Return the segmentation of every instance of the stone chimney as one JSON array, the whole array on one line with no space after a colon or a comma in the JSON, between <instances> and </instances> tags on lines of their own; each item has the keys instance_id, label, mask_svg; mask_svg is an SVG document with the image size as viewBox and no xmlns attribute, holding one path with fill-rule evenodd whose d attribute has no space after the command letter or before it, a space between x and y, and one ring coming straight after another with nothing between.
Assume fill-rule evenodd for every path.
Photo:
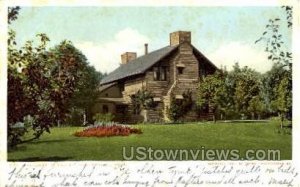
<instances>
[{"instance_id":1,"label":"stone chimney","mask_svg":"<svg viewBox=\"0 0 300 187\"><path fill-rule=\"evenodd\" d=\"M126 64L131 61L136 59L137 55L137 53L135 52L126 52L122 54L121 57L121 64Z\"/></svg>"},{"instance_id":2,"label":"stone chimney","mask_svg":"<svg viewBox=\"0 0 300 187\"><path fill-rule=\"evenodd\" d=\"M148 44L147 43L143 44L145 45L145 55L149 54L148 53Z\"/></svg>"},{"instance_id":3,"label":"stone chimney","mask_svg":"<svg viewBox=\"0 0 300 187\"><path fill-rule=\"evenodd\" d=\"M177 32L170 33L170 46L174 46L185 42L191 43L191 32L189 31L175 31Z\"/></svg>"}]
</instances>

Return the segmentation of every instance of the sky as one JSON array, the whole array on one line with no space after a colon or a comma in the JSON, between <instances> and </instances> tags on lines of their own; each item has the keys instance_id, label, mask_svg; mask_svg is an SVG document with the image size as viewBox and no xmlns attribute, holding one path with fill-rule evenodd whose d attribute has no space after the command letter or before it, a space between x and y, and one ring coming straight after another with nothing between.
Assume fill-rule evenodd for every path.
<instances>
[{"instance_id":1,"label":"sky","mask_svg":"<svg viewBox=\"0 0 300 187\"><path fill-rule=\"evenodd\" d=\"M271 68L272 63L266 59L268 55L264 51L264 43L255 44L254 43L262 34L269 19L278 17L285 21L285 13L283 9L279 7L255 7L250 7L21 7L18 19L9 26L16 31L16 39L19 46L24 45L25 41L34 39L37 33L45 33L50 39L49 47L56 45L66 39L71 41L77 48L81 50L91 64L99 71L109 73L119 66L121 60L120 55L125 52L137 52L138 57L144 54L144 44L148 43L149 52L156 50L169 45L169 33L180 30L185 31L191 31L192 37L192 44L199 50L218 67L225 66L229 71L235 62L239 62L240 66L248 66L260 72L265 72ZM287 29L284 21L282 21L281 31L285 39L285 48L291 49L291 32Z\"/></svg>"}]
</instances>

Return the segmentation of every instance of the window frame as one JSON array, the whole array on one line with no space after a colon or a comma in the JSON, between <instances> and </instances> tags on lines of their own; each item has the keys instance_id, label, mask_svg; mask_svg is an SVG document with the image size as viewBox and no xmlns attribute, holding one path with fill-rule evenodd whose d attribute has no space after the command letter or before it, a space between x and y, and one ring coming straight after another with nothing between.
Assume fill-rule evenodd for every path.
<instances>
[{"instance_id":1,"label":"window frame","mask_svg":"<svg viewBox=\"0 0 300 187\"><path fill-rule=\"evenodd\" d=\"M177 67L177 71L178 75L182 75L183 73L184 67Z\"/></svg>"},{"instance_id":2,"label":"window frame","mask_svg":"<svg viewBox=\"0 0 300 187\"><path fill-rule=\"evenodd\" d=\"M156 81L167 81L167 66L157 66L153 67L153 80Z\"/></svg>"}]
</instances>

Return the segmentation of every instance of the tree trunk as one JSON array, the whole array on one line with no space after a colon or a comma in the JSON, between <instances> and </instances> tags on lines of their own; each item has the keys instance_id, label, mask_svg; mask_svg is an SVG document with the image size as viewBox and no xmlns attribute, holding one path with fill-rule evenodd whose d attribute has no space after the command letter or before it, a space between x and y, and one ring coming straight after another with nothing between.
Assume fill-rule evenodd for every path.
<instances>
[{"instance_id":1,"label":"tree trunk","mask_svg":"<svg viewBox=\"0 0 300 187\"><path fill-rule=\"evenodd\" d=\"M254 117L254 112L251 112L251 119L254 120L255 116Z\"/></svg>"},{"instance_id":2,"label":"tree trunk","mask_svg":"<svg viewBox=\"0 0 300 187\"><path fill-rule=\"evenodd\" d=\"M283 120L284 122L283 114L280 112L278 112L278 116L280 119L280 127L282 130L283 126Z\"/></svg>"},{"instance_id":3,"label":"tree trunk","mask_svg":"<svg viewBox=\"0 0 300 187\"><path fill-rule=\"evenodd\" d=\"M280 115L281 123L281 130L283 127L283 120L284 122L283 114Z\"/></svg>"},{"instance_id":4,"label":"tree trunk","mask_svg":"<svg viewBox=\"0 0 300 187\"><path fill-rule=\"evenodd\" d=\"M87 122L86 121L86 113L84 111L83 118L83 126L85 126Z\"/></svg>"},{"instance_id":5,"label":"tree trunk","mask_svg":"<svg viewBox=\"0 0 300 187\"><path fill-rule=\"evenodd\" d=\"M145 109L143 110L142 111L144 119L144 123L148 122L148 110Z\"/></svg>"},{"instance_id":6,"label":"tree trunk","mask_svg":"<svg viewBox=\"0 0 300 187\"><path fill-rule=\"evenodd\" d=\"M213 122L216 123L216 116L214 112L213 117Z\"/></svg>"}]
</instances>

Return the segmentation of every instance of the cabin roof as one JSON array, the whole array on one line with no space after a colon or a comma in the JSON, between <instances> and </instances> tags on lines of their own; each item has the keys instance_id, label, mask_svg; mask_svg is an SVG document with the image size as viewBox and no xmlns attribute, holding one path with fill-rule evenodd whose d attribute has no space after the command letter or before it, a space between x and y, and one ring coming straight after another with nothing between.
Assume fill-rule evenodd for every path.
<instances>
[{"instance_id":1,"label":"cabin roof","mask_svg":"<svg viewBox=\"0 0 300 187\"><path fill-rule=\"evenodd\" d=\"M141 74L143 73L157 62L169 54L179 46L168 46L149 53L145 55L139 57L134 60L131 61L126 64L121 65L116 69L103 78L100 83L101 85L110 83L130 76Z\"/></svg>"},{"instance_id":2,"label":"cabin roof","mask_svg":"<svg viewBox=\"0 0 300 187\"><path fill-rule=\"evenodd\" d=\"M136 75L142 74L143 73L150 68L155 64L167 56L173 51L178 48L179 44L175 46L167 46L149 53L145 55L139 57L125 64L120 65L119 67L110 73L101 80L100 85L105 85L122 79ZM216 68L216 66L212 63L198 50L193 46L194 53L202 57L210 64L214 67Z\"/></svg>"}]
</instances>

